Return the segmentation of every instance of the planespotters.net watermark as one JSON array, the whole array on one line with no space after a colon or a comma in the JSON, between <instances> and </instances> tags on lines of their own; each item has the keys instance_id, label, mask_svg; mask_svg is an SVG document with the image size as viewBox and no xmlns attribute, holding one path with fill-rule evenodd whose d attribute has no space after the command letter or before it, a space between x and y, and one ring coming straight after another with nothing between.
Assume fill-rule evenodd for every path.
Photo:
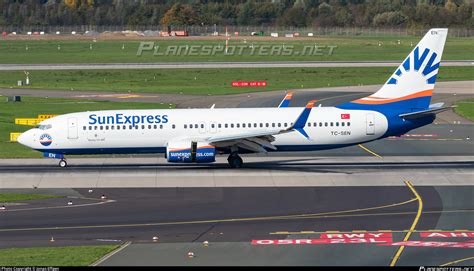
<instances>
[{"instance_id":1,"label":"planespotters.net watermark","mask_svg":"<svg viewBox=\"0 0 474 271\"><path fill-rule=\"evenodd\" d=\"M154 42L140 42L136 55L139 56L150 54L154 56L204 56L227 55L235 56L242 55L267 56L314 56L333 55L338 45L306 45L302 47L296 47L293 45L287 45L283 44L277 45L239 45L235 46L215 45L171 45L163 47Z\"/></svg>"}]
</instances>

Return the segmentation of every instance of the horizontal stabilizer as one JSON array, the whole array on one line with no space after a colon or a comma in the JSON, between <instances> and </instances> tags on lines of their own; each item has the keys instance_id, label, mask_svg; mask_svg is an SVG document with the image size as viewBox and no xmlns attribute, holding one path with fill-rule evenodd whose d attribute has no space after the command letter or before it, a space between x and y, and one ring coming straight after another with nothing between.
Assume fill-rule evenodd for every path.
<instances>
[{"instance_id":1,"label":"horizontal stabilizer","mask_svg":"<svg viewBox=\"0 0 474 271\"><path fill-rule=\"evenodd\" d=\"M413 119L423 117L432 114L437 114L444 111L454 108L456 106L450 106L448 107L436 107L431 109L415 112L403 114L400 114L399 116L404 119Z\"/></svg>"}]
</instances>

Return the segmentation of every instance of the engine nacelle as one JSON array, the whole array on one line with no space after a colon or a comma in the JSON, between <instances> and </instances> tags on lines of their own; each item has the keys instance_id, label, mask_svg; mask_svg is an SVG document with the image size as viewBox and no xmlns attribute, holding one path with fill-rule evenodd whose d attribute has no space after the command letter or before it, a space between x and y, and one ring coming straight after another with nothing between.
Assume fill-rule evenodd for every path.
<instances>
[{"instance_id":1,"label":"engine nacelle","mask_svg":"<svg viewBox=\"0 0 474 271\"><path fill-rule=\"evenodd\" d=\"M206 163L215 162L215 157L216 151L215 147L205 142L181 141L168 142L166 153L168 162L179 162L190 163L194 162L199 163Z\"/></svg>"}]
</instances>

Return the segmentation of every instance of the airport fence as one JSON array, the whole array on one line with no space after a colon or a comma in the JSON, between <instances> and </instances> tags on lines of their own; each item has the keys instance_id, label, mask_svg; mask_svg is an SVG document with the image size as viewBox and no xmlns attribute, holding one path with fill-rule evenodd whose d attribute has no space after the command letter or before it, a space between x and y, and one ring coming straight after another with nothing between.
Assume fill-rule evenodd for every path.
<instances>
[{"instance_id":1,"label":"airport fence","mask_svg":"<svg viewBox=\"0 0 474 271\"><path fill-rule=\"evenodd\" d=\"M270 36L271 33L279 33L280 37L286 34L298 33L302 36L307 36L308 32L316 36L397 36L401 37L406 36L423 36L429 28L418 29L390 27L326 27L290 27L268 26L234 26L210 25L172 26L170 30L167 26L153 25L140 25L136 26L116 25L86 25L64 26L56 26L46 25L44 26L0 26L0 32L23 34L30 32L42 32L54 35L57 31L61 34L70 34L74 32L81 34L92 31L99 33L108 32L131 31L138 31L143 32L148 30L152 32L174 30L172 31L185 30L192 36L200 36L213 35L217 33L221 35L227 31L233 35L237 32L244 37L252 34L252 32L258 33L263 32L265 36ZM474 36L474 29L458 27L456 28L449 28L449 36L456 37L470 37Z\"/></svg>"}]
</instances>

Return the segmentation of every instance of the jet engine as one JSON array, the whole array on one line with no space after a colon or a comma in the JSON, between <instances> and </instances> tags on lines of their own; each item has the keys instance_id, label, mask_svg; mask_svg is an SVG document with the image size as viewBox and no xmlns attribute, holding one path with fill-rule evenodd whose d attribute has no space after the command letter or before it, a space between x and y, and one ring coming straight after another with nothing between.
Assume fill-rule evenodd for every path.
<instances>
[{"instance_id":1,"label":"jet engine","mask_svg":"<svg viewBox=\"0 0 474 271\"><path fill-rule=\"evenodd\" d=\"M168 143L166 151L166 155L168 162L198 163L206 163L215 162L215 157L216 151L215 147L206 142L184 141L176 141Z\"/></svg>"}]
</instances>

